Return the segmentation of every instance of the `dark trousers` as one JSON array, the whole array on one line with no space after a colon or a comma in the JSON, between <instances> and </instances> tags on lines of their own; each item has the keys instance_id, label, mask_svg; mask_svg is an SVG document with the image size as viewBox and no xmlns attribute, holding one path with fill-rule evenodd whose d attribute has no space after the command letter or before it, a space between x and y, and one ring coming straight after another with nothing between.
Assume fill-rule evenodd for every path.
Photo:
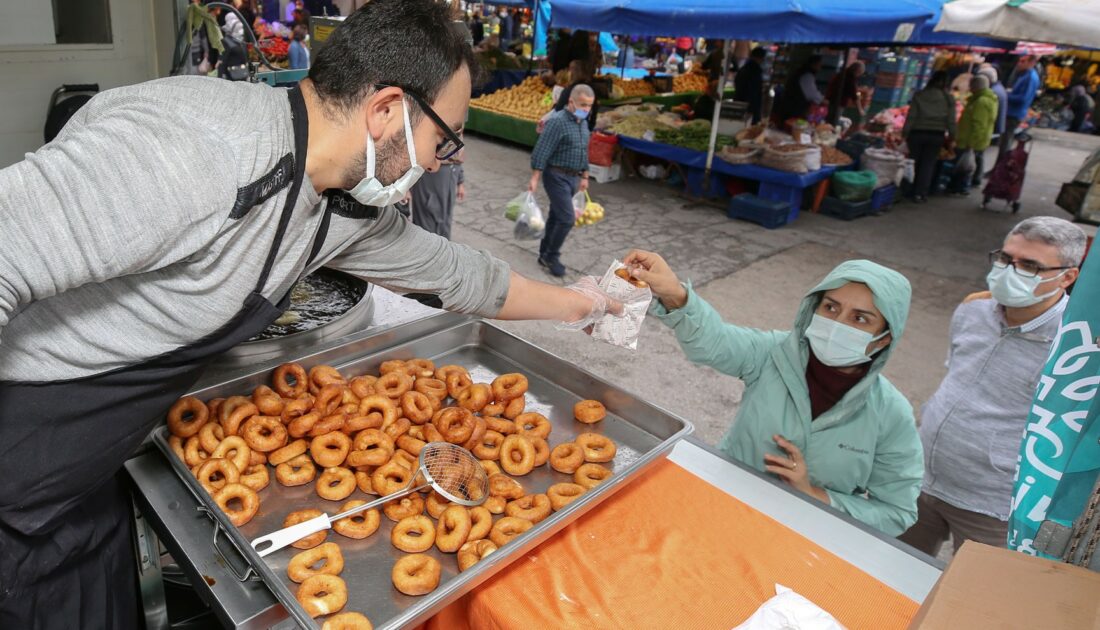
<instances>
[{"instance_id":1,"label":"dark trousers","mask_svg":"<svg viewBox=\"0 0 1100 630\"><path fill-rule=\"evenodd\" d=\"M970 186L975 187L981 185L981 178L984 172L984 158L985 150L980 151L975 151L975 170L971 177Z\"/></svg>"},{"instance_id":2,"label":"dark trousers","mask_svg":"<svg viewBox=\"0 0 1100 630\"><path fill-rule=\"evenodd\" d=\"M1007 523L994 517L956 507L938 498L922 492L918 500L918 520L910 529L898 537L899 540L933 556L939 553L943 543L950 537L956 552L965 541L970 540L997 547L1004 547L1007 539Z\"/></svg>"},{"instance_id":3,"label":"dark trousers","mask_svg":"<svg viewBox=\"0 0 1100 630\"><path fill-rule=\"evenodd\" d=\"M412 189L412 222L425 230L450 239L457 192L457 176L452 164L442 164L436 173L425 172Z\"/></svg>"},{"instance_id":4,"label":"dark trousers","mask_svg":"<svg viewBox=\"0 0 1100 630\"><path fill-rule=\"evenodd\" d=\"M579 177L551 167L543 172L543 185L550 199L550 209L546 224L544 236L540 244L540 258L552 262L560 262L561 249L576 220L571 199L579 191Z\"/></svg>"},{"instance_id":5,"label":"dark trousers","mask_svg":"<svg viewBox=\"0 0 1100 630\"><path fill-rule=\"evenodd\" d=\"M928 195L935 172L939 153L943 146L945 138L943 131L935 131L915 130L910 133L907 142L909 148L910 156L915 161L915 179L912 193L913 197L923 197Z\"/></svg>"}]
</instances>

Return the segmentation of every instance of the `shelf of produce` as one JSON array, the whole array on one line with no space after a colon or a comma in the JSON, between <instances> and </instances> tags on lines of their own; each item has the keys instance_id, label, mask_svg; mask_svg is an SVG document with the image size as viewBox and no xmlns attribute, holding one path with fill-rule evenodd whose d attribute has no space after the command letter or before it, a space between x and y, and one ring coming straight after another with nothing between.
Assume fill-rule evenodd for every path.
<instances>
[{"instance_id":1,"label":"shelf of produce","mask_svg":"<svg viewBox=\"0 0 1100 630\"><path fill-rule=\"evenodd\" d=\"M537 140L536 122L532 121L519 119L477 108L470 107L468 117L465 128L466 130L510 141L527 146L533 147Z\"/></svg>"}]
</instances>

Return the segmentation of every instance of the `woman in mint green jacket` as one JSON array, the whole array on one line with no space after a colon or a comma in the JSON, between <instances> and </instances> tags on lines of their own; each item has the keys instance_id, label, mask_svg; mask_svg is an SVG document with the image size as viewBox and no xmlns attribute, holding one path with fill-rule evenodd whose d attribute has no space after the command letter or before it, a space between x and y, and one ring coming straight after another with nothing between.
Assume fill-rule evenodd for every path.
<instances>
[{"instance_id":1,"label":"woman in mint green jacket","mask_svg":"<svg viewBox=\"0 0 1100 630\"><path fill-rule=\"evenodd\" d=\"M650 311L673 331L689 359L745 381L745 389L737 416L718 447L731 458L775 475L793 487L894 537L915 523L923 470L922 448L910 403L881 373L906 324L911 295L910 283L899 273L868 261L848 261L838 266L803 299L793 331L765 331L730 325L688 285L682 285L660 255L634 250L624 261L636 277L648 283L657 299Z\"/></svg>"}]
</instances>

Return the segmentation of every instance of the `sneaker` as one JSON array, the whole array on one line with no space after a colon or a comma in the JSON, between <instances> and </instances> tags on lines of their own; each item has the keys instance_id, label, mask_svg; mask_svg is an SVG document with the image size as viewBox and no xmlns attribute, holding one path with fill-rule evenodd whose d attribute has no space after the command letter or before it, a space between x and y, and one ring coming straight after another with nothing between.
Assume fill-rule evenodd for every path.
<instances>
[{"instance_id":1,"label":"sneaker","mask_svg":"<svg viewBox=\"0 0 1100 630\"><path fill-rule=\"evenodd\" d=\"M550 263L549 268L551 275L558 277L564 277L566 274L566 269L564 265L557 261L553 261L555 262Z\"/></svg>"}]
</instances>

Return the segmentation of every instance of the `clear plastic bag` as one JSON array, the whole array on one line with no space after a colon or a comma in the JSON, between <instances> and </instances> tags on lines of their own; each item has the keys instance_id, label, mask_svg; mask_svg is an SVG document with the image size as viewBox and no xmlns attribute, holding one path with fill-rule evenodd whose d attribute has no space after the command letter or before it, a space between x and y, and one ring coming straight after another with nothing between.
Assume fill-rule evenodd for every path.
<instances>
[{"instance_id":1,"label":"clear plastic bag","mask_svg":"<svg viewBox=\"0 0 1100 630\"><path fill-rule=\"evenodd\" d=\"M517 240L538 240L543 237L545 225L543 215L534 196L531 192L525 192L512 199L506 207L504 217L515 222L513 234Z\"/></svg>"},{"instance_id":2,"label":"clear plastic bag","mask_svg":"<svg viewBox=\"0 0 1100 630\"><path fill-rule=\"evenodd\" d=\"M639 287L617 275L617 271L626 267L616 259L599 282L599 287L610 296L622 302L623 306L623 316L605 315L594 324L591 337L616 346L632 349L636 349L642 326L652 298L651 290L647 287Z\"/></svg>"},{"instance_id":3,"label":"clear plastic bag","mask_svg":"<svg viewBox=\"0 0 1100 630\"><path fill-rule=\"evenodd\" d=\"M586 193L583 191L576 193L572 198L572 203L574 211L574 215L575 221L581 219L585 211L587 203Z\"/></svg>"}]
</instances>

